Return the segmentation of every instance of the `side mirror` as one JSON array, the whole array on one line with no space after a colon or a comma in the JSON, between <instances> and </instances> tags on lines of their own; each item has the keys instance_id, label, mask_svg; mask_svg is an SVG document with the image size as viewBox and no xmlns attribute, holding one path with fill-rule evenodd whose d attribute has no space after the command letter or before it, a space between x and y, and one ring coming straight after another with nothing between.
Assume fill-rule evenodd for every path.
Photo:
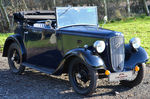
<instances>
[{"instance_id":1,"label":"side mirror","mask_svg":"<svg viewBox=\"0 0 150 99\"><path fill-rule=\"evenodd\" d=\"M108 17L106 15L104 18L104 24L102 25L102 29L103 27L106 23L108 21Z\"/></svg>"}]
</instances>

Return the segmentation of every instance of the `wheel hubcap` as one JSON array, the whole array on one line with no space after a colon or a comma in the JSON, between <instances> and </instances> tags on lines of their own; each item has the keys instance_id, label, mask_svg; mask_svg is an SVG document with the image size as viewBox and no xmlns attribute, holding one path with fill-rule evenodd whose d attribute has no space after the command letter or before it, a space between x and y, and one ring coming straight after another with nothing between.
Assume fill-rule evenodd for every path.
<instances>
[{"instance_id":1,"label":"wheel hubcap","mask_svg":"<svg viewBox=\"0 0 150 99\"><path fill-rule=\"evenodd\" d=\"M12 52L12 56L10 58L11 61L14 69L19 69L20 65L20 58L18 52L14 49Z\"/></svg>"},{"instance_id":2,"label":"wheel hubcap","mask_svg":"<svg viewBox=\"0 0 150 99\"><path fill-rule=\"evenodd\" d=\"M81 76L78 72L77 74L77 78L81 79Z\"/></svg>"},{"instance_id":3,"label":"wheel hubcap","mask_svg":"<svg viewBox=\"0 0 150 99\"><path fill-rule=\"evenodd\" d=\"M81 89L85 89L89 87L90 83L90 78L88 74L89 72L87 68L88 67L86 67L82 64L77 64L79 65L75 66L74 71L74 75L73 73L74 77L74 81L77 86Z\"/></svg>"}]
</instances>

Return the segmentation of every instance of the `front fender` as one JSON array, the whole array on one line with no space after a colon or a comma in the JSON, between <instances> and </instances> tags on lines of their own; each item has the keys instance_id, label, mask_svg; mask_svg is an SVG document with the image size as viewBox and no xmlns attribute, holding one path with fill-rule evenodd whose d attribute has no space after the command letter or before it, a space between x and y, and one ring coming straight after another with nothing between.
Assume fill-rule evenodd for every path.
<instances>
[{"instance_id":1,"label":"front fender","mask_svg":"<svg viewBox=\"0 0 150 99\"><path fill-rule=\"evenodd\" d=\"M13 43L17 43L19 46L21 50L21 53L23 57L23 62L26 58L26 50L24 45L23 38L21 35L17 34L13 35L12 35L7 38L4 45L3 53L3 57L7 57L8 53L9 46Z\"/></svg>"},{"instance_id":2,"label":"front fender","mask_svg":"<svg viewBox=\"0 0 150 99\"><path fill-rule=\"evenodd\" d=\"M100 56L96 55L93 54L90 50L83 48L78 48L76 49L70 50L70 51L66 53L65 58L66 59L67 59L72 56L74 56L78 57L84 61L85 63L94 68L100 69L101 68L105 68L105 66L104 62Z\"/></svg>"},{"instance_id":3,"label":"front fender","mask_svg":"<svg viewBox=\"0 0 150 99\"><path fill-rule=\"evenodd\" d=\"M125 69L132 69L136 66L135 65L141 64L139 63L144 63L148 61L148 55L144 48L140 47L136 50L138 51L133 50L133 48L128 44L126 44L125 47Z\"/></svg>"}]
</instances>

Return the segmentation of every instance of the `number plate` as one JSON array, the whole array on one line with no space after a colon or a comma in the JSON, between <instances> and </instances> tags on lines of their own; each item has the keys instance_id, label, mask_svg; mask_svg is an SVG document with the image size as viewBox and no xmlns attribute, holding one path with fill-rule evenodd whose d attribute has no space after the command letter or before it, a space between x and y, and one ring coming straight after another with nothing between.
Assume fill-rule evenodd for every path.
<instances>
[{"instance_id":1,"label":"number plate","mask_svg":"<svg viewBox=\"0 0 150 99\"><path fill-rule=\"evenodd\" d=\"M111 73L109 76L109 80L110 82L115 81L126 80L131 79L133 75L133 71L126 71L128 72L123 72L115 73Z\"/></svg>"}]
</instances>

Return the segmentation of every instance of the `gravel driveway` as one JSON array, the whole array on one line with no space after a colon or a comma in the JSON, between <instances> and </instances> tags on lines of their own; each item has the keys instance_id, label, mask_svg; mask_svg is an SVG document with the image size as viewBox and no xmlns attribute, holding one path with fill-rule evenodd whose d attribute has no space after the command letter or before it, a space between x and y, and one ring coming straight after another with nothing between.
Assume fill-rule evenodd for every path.
<instances>
[{"instance_id":1,"label":"gravel driveway","mask_svg":"<svg viewBox=\"0 0 150 99\"><path fill-rule=\"evenodd\" d=\"M6 58L2 58L1 52L0 55L0 99L46 99L57 99L61 98L62 99L74 98L75 99L79 98L102 99L118 99L123 98L142 99L150 99L150 67L147 67L146 76L143 82L143 83L138 86L131 89L119 85L119 83L111 83L107 82L107 79L103 79L99 80L98 87L96 91L93 95L92 97L86 97L76 94L72 89L70 85L68 80L68 76L65 74L61 76L55 77L57 76L52 76L41 73L31 69L27 68L24 74L20 75L17 75L10 73Z\"/></svg>"}]
</instances>

